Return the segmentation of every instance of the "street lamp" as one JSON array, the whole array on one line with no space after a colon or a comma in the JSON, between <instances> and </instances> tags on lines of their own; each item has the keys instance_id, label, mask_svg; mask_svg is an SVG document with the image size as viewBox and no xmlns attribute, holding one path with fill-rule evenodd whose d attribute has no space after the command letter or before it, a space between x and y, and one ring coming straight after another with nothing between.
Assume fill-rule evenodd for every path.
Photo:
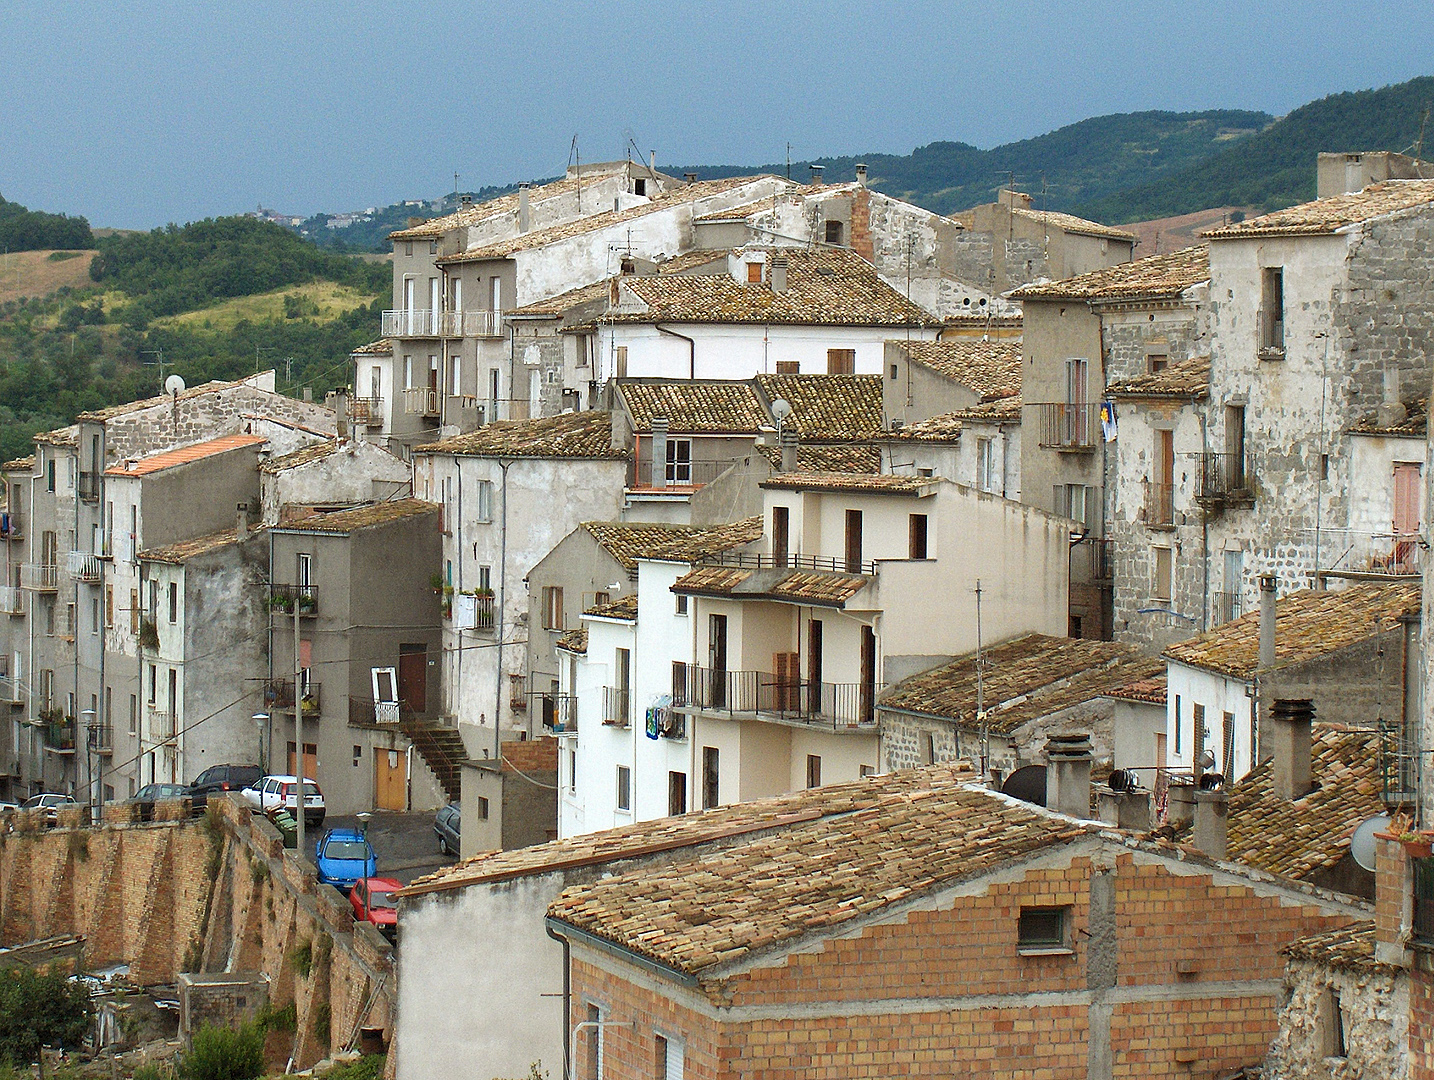
<instances>
[{"instance_id":1,"label":"street lamp","mask_svg":"<svg viewBox=\"0 0 1434 1080\"><path fill-rule=\"evenodd\" d=\"M259 752L257 762L263 774L264 771L264 736L266 724L270 719L270 715L265 712L256 712L252 716L257 728Z\"/></svg>"}]
</instances>

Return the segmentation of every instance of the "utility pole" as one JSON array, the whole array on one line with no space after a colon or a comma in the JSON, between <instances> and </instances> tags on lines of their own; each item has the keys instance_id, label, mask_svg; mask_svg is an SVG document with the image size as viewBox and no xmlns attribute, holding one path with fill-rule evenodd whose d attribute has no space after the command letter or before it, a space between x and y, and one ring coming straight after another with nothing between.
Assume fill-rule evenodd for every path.
<instances>
[{"instance_id":1,"label":"utility pole","mask_svg":"<svg viewBox=\"0 0 1434 1080\"><path fill-rule=\"evenodd\" d=\"M976 655L977 694L976 712L980 735L981 772L983 782L989 782L989 730L984 705L983 671L984 665L982 649L981 618L981 602L982 590L979 578L975 586L977 646Z\"/></svg>"},{"instance_id":2,"label":"utility pole","mask_svg":"<svg viewBox=\"0 0 1434 1080\"><path fill-rule=\"evenodd\" d=\"M294 702L297 749L297 789L296 810L297 848L300 858L306 857L305 836L305 771L303 703L301 690L302 662L300 631L300 593L296 586L293 597L294 670Z\"/></svg>"}]
</instances>

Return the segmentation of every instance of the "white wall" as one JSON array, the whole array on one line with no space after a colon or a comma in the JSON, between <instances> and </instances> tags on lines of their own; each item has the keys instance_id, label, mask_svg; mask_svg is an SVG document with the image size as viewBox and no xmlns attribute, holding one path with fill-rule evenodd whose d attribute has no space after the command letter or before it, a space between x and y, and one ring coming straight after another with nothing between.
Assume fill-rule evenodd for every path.
<instances>
[{"instance_id":1,"label":"white wall","mask_svg":"<svg viewBox=\"0 0 1434 1080\"><path fill-rule=\"evenodd\" d=\"M1167 765L1173 769L1188 771L1194 766L1194 708L1197 704L1205 706L1205 747L1216 756L1215 771L1224 773L1231 782L1252 769L1252 741L1251 720L1254 700L1248 695L1251 683L1173 662L1167 663ZM1223 724L1226 711L1234 715L1234 766L1224 760L1223 745ZM1177 706L1180 714L1181 733L1178 752L1175 726Z\"/></svg>"}]
</instances>

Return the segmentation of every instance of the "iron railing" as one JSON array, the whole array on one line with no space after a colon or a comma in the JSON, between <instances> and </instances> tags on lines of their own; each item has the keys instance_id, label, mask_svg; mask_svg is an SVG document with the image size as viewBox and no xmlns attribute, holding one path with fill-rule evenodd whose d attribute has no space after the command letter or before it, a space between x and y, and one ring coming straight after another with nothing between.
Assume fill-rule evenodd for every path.
<instances>
[{"instance_id":1,"label":"iron railing","mask_svg":"<svg viewBox=\"0 0 1434 1080\"><path fill-rule=\"evenodd\" d=\"M113 754L113 730L111 724L95 724L88 727L89 748L94 753L107 756Z\"/></svg>"},{"instance_id":2,"label":"iron railing","mask_svg":"<svg viewBox=\"0 0 1434 1080\"><path fill-rule=\"evenodd\" d=\"M296 609L301 616L316 616L319 610L317 587L313 585L277 584L270 584L270 610L279 614L292 615Z\"/></svg>"},{"instance_id":3,"label":"iron railing","mask_svg":"<svg viewBox=\"0 0 1434 1080\"><path fill-rule=\"evenodd\" d=\"M267 681L265 696L267 704L272 708L289 711L294 710L295 702L294 679L279 679ZM301 700L303 717L308 718L316 717L320 714L321 686L317 682L310 681L302 685Z\"/></svg>"},{"instance_id":4,"label":"iron railing","mask_svg":"<svg viewBox=\"0 0 1434 1080\"><path fill-rule=\"evenodd\" d=\"M735 463L735 459L702 459L683 462L669 462L654 471L654 462L647 460L634 462L629 472L628 487L638 489L658 489L662 487L687 488L701 487L711 482L724 473Z\"/></svg>"},{"instance_id":5,"label":"iron railing","mask_svg":"<svg viewBox=\"0 0 1434 1080\"><path fill-rule=\"evenodd\" d=\"M79 551L70 551L67 557L67 570L72 577L80 581L93 584L98 583L102 580L103 572L102 560L100 555Z\"/></svg>"},{"instance_id":6,"label":"iron railing","mask_svg":"<svg viewBox=\"0 0 1434 1080\"><path fill-rule=\"evenodd\" d=\"M58 587L58 566L54 564L48 564L26 563L21 566L21 588L33 591L56 591Z\"/></svg>"},{"instance_id":7,"label":"iron railing","mask_svg":"<svg viewBox=\"0 0 1434 1080\"><path fill-rule=\"evenodd\" d=\"M780 677L772 673L746 670L731 671L686 665L673 671L673 706L726 712L774 716L781 719L848 727L869 725L875 723L874 706L878 688L875 684L816 682L800 678Z\"/></svg>"},{"instance_id":8,"label":"iron railing","mask_svg":"<svg viewBox=\"0 0 1434 1080\"><path fill-rule=\"evenodd\" d=\"M348 405L350 418L353 423L370 426L380 426L383 422L383 399L379 397L355 397L350 400Z\"/></svg>"},{"instance_id":9,"label":"iron railing","mask_svg":"<svg viewBox=\"0 0 1434 1080\"><path fill-rule=\"evenodd\" d=\"M150 706L149 711L148 736L153 741L159 741L173 739L176 734L176 715L174 711Z\"/></svg>"},{"instance_id":10,"label":"iron railing","mask_svg":"<svg viewBox=\"0 0 1434 1080\"><path fill-rule=\"evenodd\" d=\"M1422 574L1425 562L1425 543L1417 533L1376 532L1345 529L1320 529L1317 537L1314 530L1305 530L1304 543L1313 546L1318 544L1321 565L1316 568L1319 573L1334 576L1412 577Z\"/></svg>"},{"instance_id":11,"label":"iron railing","mask_svg":"<svg viewBox=\"0 0 1434 1080\"><path fill-rule=\"evenodd\" d=\"M1419 771L1418 740L1412 732L1406 730L1402 724L1381 722L1379 730L1382 797L1387 807L1412 806L1417 802Z\"/></svg>"},{"instance_id":12,"label":"iron railing","mask_svg":"<svg viewBox=\"0 0 1434 1080\"><path fill-rule=\"evenodd\" d=\"M453 615L456 629L490 633L494 630L496 619L496 597L490 593L483 595L477 595L466 593L457 593L453 598Z\"/></svg>"},{"instance_id":13,"label":"iron railing","mask_svg":"<svg viewBox=\"0 0 1434 1080\"><path fill-rule=\"evenodd\" d=\"M1207 507L1249 505L1254 502L1256 489L1253 454L1205 452L1201 455L1196 500Z\"/></svg>"},{"instance_id":14,"label":"iron railing","mask_svg":"<svg viewBox=\"0 0 1434 1080\"><path fill-rule=\"evenodd\" d=\"M457 312L449 311L442 312L439 322L442 337L500 337L504 335L502 310L478 310Z\"/></svg>"},{"instance_id":15,"label":"iron railing","mask_svg":"<svg viewBox=\"0 0 1434 1080\"><path fill-rule=\"evenodd\" d=\"M807 570L873 576L877 573L875 561L849 563L841 556L821 556L790 553L784 555L744 552L724 552L703 558L700 562L706 565L719 565L755 569L784 569Z\"/></svg>"},{"instance_id":16,"label":"iron railing","mask_svg":"<svg viewBox=\"0 0 1434 1080\"><path fill-rule=\"evenodd\" d=\"M1062 450L1092 450L1097 444L1100 432L1099 407L1096 403L1038 403L1039 415L1039 443L1041 447Z\"/></svg>"},{"instance_id":17,"label":"iron railing","mask_svg":"<svg viewBox=\"0 0 1434 1080\"><path fill-rule=\"evenodd\" d=\"M628 727L631 722L631 696L629 688L613 687L603 687L603 712L602 723L609 726Z\"/></svg>"},{"instance_id":18,"label":"iron railing","mask_svg":"<svg viewBox=\"0 0 1434 1080\"><path fill-rule=\"evenodd\" d=\"M366 699L350 697L348 703L349 723L364 726L376 724L395 725L420 718L406 702L380 702ZM291 701L287 708L292 708Z\"/></svg>"},{"instance_id":19,"label":"iron railing","mask_svg":"<svg viewBox=\"0 0 1434 1080\"><path fill-rule=\"evenodd\" d=\"M538 717L544 727L555 732L568 732L576 730L578 711L578 699L575 695L546 692L530 692L531 714Z\"/></svg>"},{"instance_id":20,"label":"iron railing","mask_svg":"<svg viewBox=\"0 0 1434 1080\"><path fill-rule=\"evenodd\" d=\"M435 416L440 414L439 392L436 388L426 387L410 387L403 390L405 413L412 415Z\"/></svg>"},{"instance_id":21,"label":"iron railing","mask_svg":"<svg viewBox=\"0 0 1434 1080\"><path fill-rule=\"evenodd\" d=\"M1219 626L1233 621L1244 614L1241 592L1235 591L1231 592L1221 591L1212 594L1212 626Z\"/></svg>"},{"instance_id":22,"label":"iron railing","mask_svg":"<svg viewBox=\"0 0 1434 1080\"><path fill-rule=\"evenodd\" d=\"M14 586L0 586L0 613L17 615L24 613L23 599L23 590Z\"/></svg>"},{"instance_id":23,"label":"iron railing","mask_svg":"<svg viewBox=\"0 0 1434 1080\"><path fill-rule=\"evenodd\" d=\"M1146 480L1144 496L1145 522L1147 527L1159 529L1174 528L1174 484L1157 482Z\"/></svg>"}]
</instances>

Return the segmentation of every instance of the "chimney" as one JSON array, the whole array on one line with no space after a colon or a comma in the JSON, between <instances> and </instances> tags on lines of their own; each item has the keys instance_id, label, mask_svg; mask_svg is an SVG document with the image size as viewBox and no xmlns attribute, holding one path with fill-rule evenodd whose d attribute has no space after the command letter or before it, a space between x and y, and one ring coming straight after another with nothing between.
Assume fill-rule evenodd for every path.
<instances>
[{"instance_id":1,"label":"chimney","mask_svg":"<svg viewBox=\"0 0 1434 1080\"><path fill-rule=\"evenodd\" d=\"M1276 635L1276 578L1272 573L1260 576L1259 665L1261 669L1273 668L1275 661Z\"/></svg>"},{"instance_id":2,"label":"chimney","mask_svg":"<svg viewBox=\"0 0 1434 1080\"><path fill-rule=\"evenodd\" d=\"M655 180L656 175L655 154L655 149L650 151L649 168L653 179Z\"/></svg>"},{"instance_id":3,"label":"chimney","mask_svg":"<svg viewBox=\"0 0 1434 1080\"><path fill-rule=\"evenodd\" d=\"M666 488L665 468L667 452L669 423L668 419L655 417L651 421L652 436L651 441L651 473L650 486L654 488Z\"/></svg>"},{"instance_id":4,"label":"chimney","mask_svg":"<svg viewBox=\"0 0 1434 1080\"><path fill-rule=\"evenodd\" d=\"M520 233L526 233L530 229L529 183L525 182L519 184L518 228Z\"/></svg>"},{"instance_id":5,"label":"chimney","mask_svg":"<svg viewBox=\"0 0 1434 1080\"><path fill-rule=\"evenodd\" d=\"M1052 736L1047 743L1047 807L1075 818L1087 819L1090 815L1090 778L1092 758L1092 748L1089 735L1084 733Z\"/></svg>"},{"instance_id":6,"label":"chimney","mask_svg":"<svg viewBox=\"0 0 1434 1080\"><path fill-rule=\"evenodd\" d=\"M1193 839L1196 846L1207 856L1216 860L1224 860L1227 856L1228 832L1228 794L1222 790L1202 790L1195 792L1194 821Z\"/></svg>"},{"instance_id":7,"label":"chimney","mask_svg":"<svg viewBox=\"0 0 1434 1080\"><path fill-rule=\"evenodd\" d=\"M1273 786L1276 797L1288 801L1297 799L1308 793L1312 788L1311 747L1314 707L1311 699L1277 699L1273 706L1268 736L1273 744Z\"/></svg>"},{"instance_id":8,"label":"chimney","mask_svg":"<svg viewBox=\"0 0 1434 1080\"><path fill-rule=\"evenodd\" d=\"M312 388L308 386L302 387L302 400L307 403L312 403L313 399Z\"/></svg>"},{"instance_id":9,"label":"chimney","mask_svg":"<svg viewBox=\"0 0 1434 1080\"><path fill-rule=\"evenodd\" d=\"M1149 791L1135 787L1127 787L1122 790L1103 788L1098 791L1099 818L1102 822L1121 829L1143 833L1149 831L1151 824L1151 799Z\"/></svg>"},{"instance_id":10,"label":"chimney","mask_svg":"<svg viewBox=\"0 0 1434 1080\"><path fill-rule=\"evenodd\" d=\"M824 166L815 164L810 165L811 183L815 185L821 184L824 171Z\"/></svg>"},{"instance_id":11,"label":"chimney","mask_svg":"<svg viewBox=\"0 0 1434 1080\"><path fill-rule=\"evenodd\" d=\"M460 198L460 204L461 208L468 208L472 206L472 198L471 194L463 194Z\"/></svg>"},{"instance_id":12,"label":"chimney","mask_svg":"<svg viewBox=\"0 0 1434 1080\"><path fill-rule=\"evenodd\" d=\"M237 503L236 524L236 538L241 542L247 538L248 534L248 503Z\"/></svg>"},{"instance_id":13,"label":"chimney","mask_svg":"<svg viewBox=\"0 0 1434 1080\"><path fill-rule=\"evenodd\" d=\"M864 163L857 163L855 166L856 179L859 185L864 189L867 185L868 166Z\"/></svg>"},{"instance_id":14,"label":"chimney","mask_svg":"<svg viewBox=\"0 0 1434 1080\"><path fill-rule=\"evenodd\" d=\"M782 473L792 473L798 471L798 454L799 442L798 433L792 428L784 426L780 433L779 443L780 451L780 468Z\"/></svg>"},{"instance_id":15,"label":"chimney","mask_svg":"<svg viewBox=\"0 0 1434 1080\"><path fill-rule=\"evenodd\" d=\"M1173 828L1179 829L1191 824L1194 818L1194 809L1197 791L1193 784L1185 783L1179 784L1171 783L1168 789L1166 823Z\"/></svg>"},{"instance_id":16,"label":"chimney","mask_svg":"<svg viewBox=\"0 0 1434 1080\"><path fill-rule=\"evenodd\" d=\"M698 173L694 172L684 172L684 179L686 183L691 184L697 182Z\"/></svg>"},{"instance_id":17,"label":"chimney","mask_svg":"<svg viewBox=\"0 0 1434 1080\"><path fill-rule=\"evenodd\" d=\"M334 407L336 416L336 432L339 442L345 441L348 437L348 398L346 389L341 389L335 393Z\"/></svg>"},{"instance_id":18,"label":"chimney","mask_svg":"<svg viewBox=\"0 0 1434 1080\"><path fill-rule=\"evenodd\" d=\"M771 259L769 266L769 283L771 290L775 293L786 293L788 288L787 272L788 268L788 259L784 256L776 256Z\"/></svg>"}]
</instances>

